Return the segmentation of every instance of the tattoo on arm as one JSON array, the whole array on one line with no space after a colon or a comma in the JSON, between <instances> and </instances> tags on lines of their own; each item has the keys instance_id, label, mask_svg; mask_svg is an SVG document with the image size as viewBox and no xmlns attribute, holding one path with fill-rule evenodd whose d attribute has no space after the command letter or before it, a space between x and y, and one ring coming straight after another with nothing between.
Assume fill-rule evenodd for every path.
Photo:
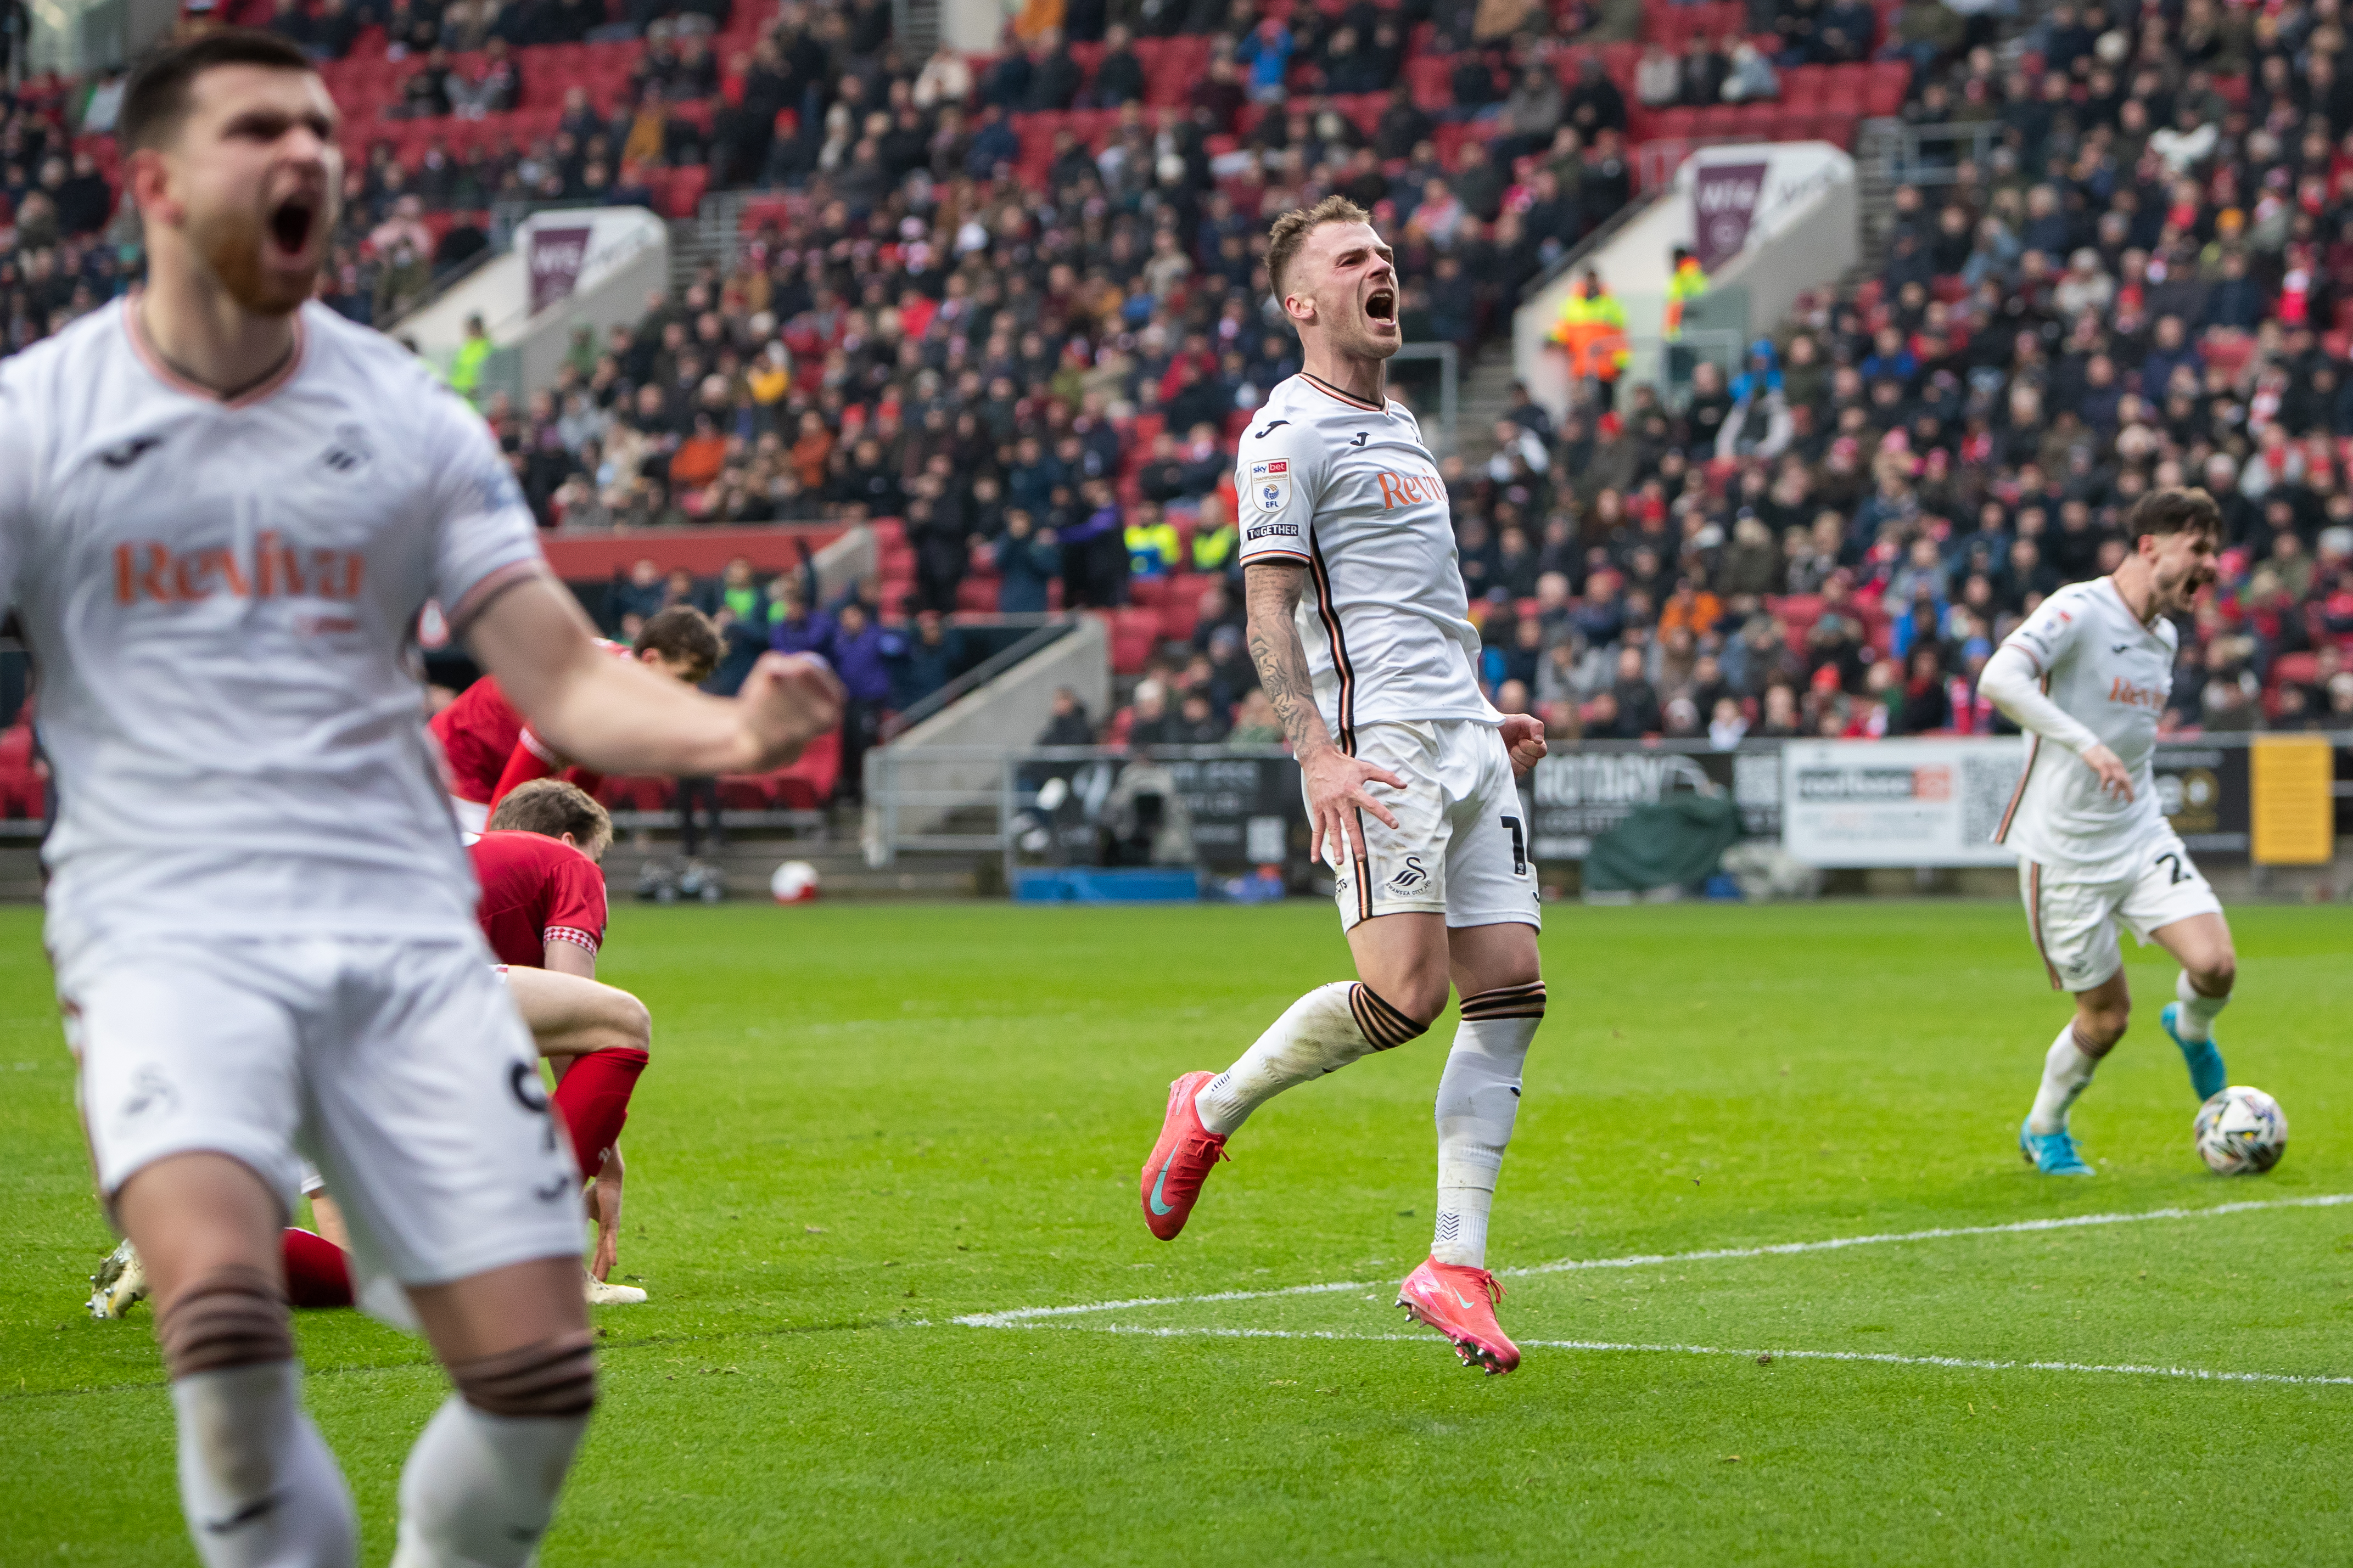
<instances>
[{"instance_id":1,"label":"tattoo on arm","mask_svg":"<svg viewBox=\"0 0 2353 1568\"><path fill-rule=\"evenodd\" d=\"M1329 731L1315 704L1311 676L1294 617L1304 586L1304 568L1267 563L1247 566L1245 577L1249 649L1263 688L1297 755L1331 742Z\"/></svg>"}]
</instances>

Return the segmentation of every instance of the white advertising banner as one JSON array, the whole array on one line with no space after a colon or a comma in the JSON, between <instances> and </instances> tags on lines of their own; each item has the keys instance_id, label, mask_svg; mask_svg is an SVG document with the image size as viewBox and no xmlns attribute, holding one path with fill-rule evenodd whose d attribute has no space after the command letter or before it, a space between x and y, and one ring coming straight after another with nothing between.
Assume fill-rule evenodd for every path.
<instances>
[{"instance_id":1,"label":"white advertising banner","mask_svg":"<svg viewBox=\"0 0 2353 1568\"><path fill-rule=\"evenodd\" d=\"M1991 840L2018 781L2025 753L2021 738L1957 738L1790 742L1783 749L1782 845L1795 858L1822 868L2006 866L2015 864L2015 854Z\"/></svg>"}]
</instances>

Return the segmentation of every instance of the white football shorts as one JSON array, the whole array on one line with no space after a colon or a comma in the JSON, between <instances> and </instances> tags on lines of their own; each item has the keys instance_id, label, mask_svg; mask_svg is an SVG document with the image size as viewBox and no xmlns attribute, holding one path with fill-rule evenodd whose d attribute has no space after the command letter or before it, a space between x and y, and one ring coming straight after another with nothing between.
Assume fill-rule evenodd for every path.
<instances>
[{"instance_id":1,"label":"white football shorts","mask_svg":"<svg viewBox=\"0 0 2353 1568\"><path fill-rule=\"evenodd\" d=\"M58 993L69 1042L79 1063L79 1097L101 1188L110 1199L133 1173L167 1155L199 1151L224 1152L255 1169L290 1211L307 1158L319 1167L349 1223L358 1268L410 1285L442 1283L513 1263L578 1253L583 1240L578 1177L569 1146L551 1116L533 1041L479 940L305 936L263 939L142 936L135 940L93 941L58 957Z\"/></svg>"},{"instance_id":2,"label":"white football shorts","mask_svg":"<svg viewBox=\"0 0 2353 1568\"><path fill-rule=\"evenodd\" d=\"M1398 818L1395 829L1359 811L1349 823L1354 855L1344 860L1342 847L1327 840L1324 852L1335 873L1335 897L1345 931L1375 915L1410 911L1442 913L1451 929L1502 923L1542 925L1528 829L1506 748L1496 727L1470 721L1427 721L1366 724L1355 731L1355 756L1383 767L1405 781L1403 791L1375 782L1367 791Z\"/></svg>"},{"instance_id":3,"label":"white football shorts","mask_svg":"<svg viewBox=\"0 0 2353 1568\"><path fill-rule=\"evenodd\" d=\"M2106 882L2072 879L2063 868L2046 867L2022 858L2019 864L2021 897L2036 944L2055 988L2076 994L2096 988L2117 972L2122 963L2118 921L2143 944L2161 927L2203 913L2222 913L2221 903L2178 837L2168 829L2151 837L2133 873Z\"/></svg>"}]
</instances>

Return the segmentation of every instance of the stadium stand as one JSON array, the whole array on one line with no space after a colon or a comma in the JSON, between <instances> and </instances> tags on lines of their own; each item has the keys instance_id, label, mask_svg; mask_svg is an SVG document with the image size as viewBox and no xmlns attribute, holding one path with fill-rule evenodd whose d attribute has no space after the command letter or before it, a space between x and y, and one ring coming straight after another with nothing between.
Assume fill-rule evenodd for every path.
<instances>
[{"instance_id":1,"label":"stadium stand","mask_svg":"<svg viewBox=\"0 0 2353 1568\"><path fill-rule=\"evenodd\" d=\"M347 12L341 0L302 16L346 113L349 213L327 299L356 320L388 319L507 202L638 200L683 218L713 189L739 193L734 267L707 269L606 342L582 342L555 384L486 406L543 521L568 534L694 524L871 523L880 569L860 595L902 700L920 622L1085 606L1109 616L1116 668L1145 690L1107 732L1163 736L1197 689L1214 695L1205 733L1255 718L1231 640L1229 443L1266 386L1295 368L1295 343L1266 310L1258 239L1271 213L1337 189L1366 202L1398 246L1409 337L1476 346L1505 328L1521 289L1634 195L1638 147L1805 136L1851 145L1866 118L1895 121L1914 141L1879 260L1765 334L1741 374L1621 393L1617 415L1515 408L1492 458L1445 461L1493 690L1544 714L1557 735L1873 734L1993 726L1973 679L1993 644L2040 595L2113 558L2121 512L2151 483L2205 482L2232 520L2226 575L2186 642L2171 723L2220 729L2353 722L2352 397L2343 374L2353 315L2353 102L2336 22L2310 5L2137 14L2063 5L2024 30L1936 4L1644 4L1621 38L1574 6L1198 5L1165 37L1131 6L1022 16L997 56L905 58L881 4L586 13L575 3ZM121 290L137 268L104 212L106 83L34 83L7 100L0 292L12 351ZM790 573L729 587L735 641L791 643Z\"/></svg>"}]
</instances>

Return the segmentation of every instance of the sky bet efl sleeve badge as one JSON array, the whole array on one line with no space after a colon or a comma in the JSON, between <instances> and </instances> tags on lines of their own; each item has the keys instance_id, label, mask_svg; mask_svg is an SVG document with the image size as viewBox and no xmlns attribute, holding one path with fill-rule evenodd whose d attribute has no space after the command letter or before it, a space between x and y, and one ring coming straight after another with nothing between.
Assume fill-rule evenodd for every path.
<instances>
[{"instance_id":1,"label":"sky bet efl sleeve badge","mask_svg":"<svg viewBox=\"0 0 2353 1568\"><path fill-rule=\"evenodd\" d=\"M1292 482L1287 459L1272 459L1251 464L1249 472L1250 500L1263 512L1271 515L1282 512L1290 501Z\"/></svg>"}]
</instances>

